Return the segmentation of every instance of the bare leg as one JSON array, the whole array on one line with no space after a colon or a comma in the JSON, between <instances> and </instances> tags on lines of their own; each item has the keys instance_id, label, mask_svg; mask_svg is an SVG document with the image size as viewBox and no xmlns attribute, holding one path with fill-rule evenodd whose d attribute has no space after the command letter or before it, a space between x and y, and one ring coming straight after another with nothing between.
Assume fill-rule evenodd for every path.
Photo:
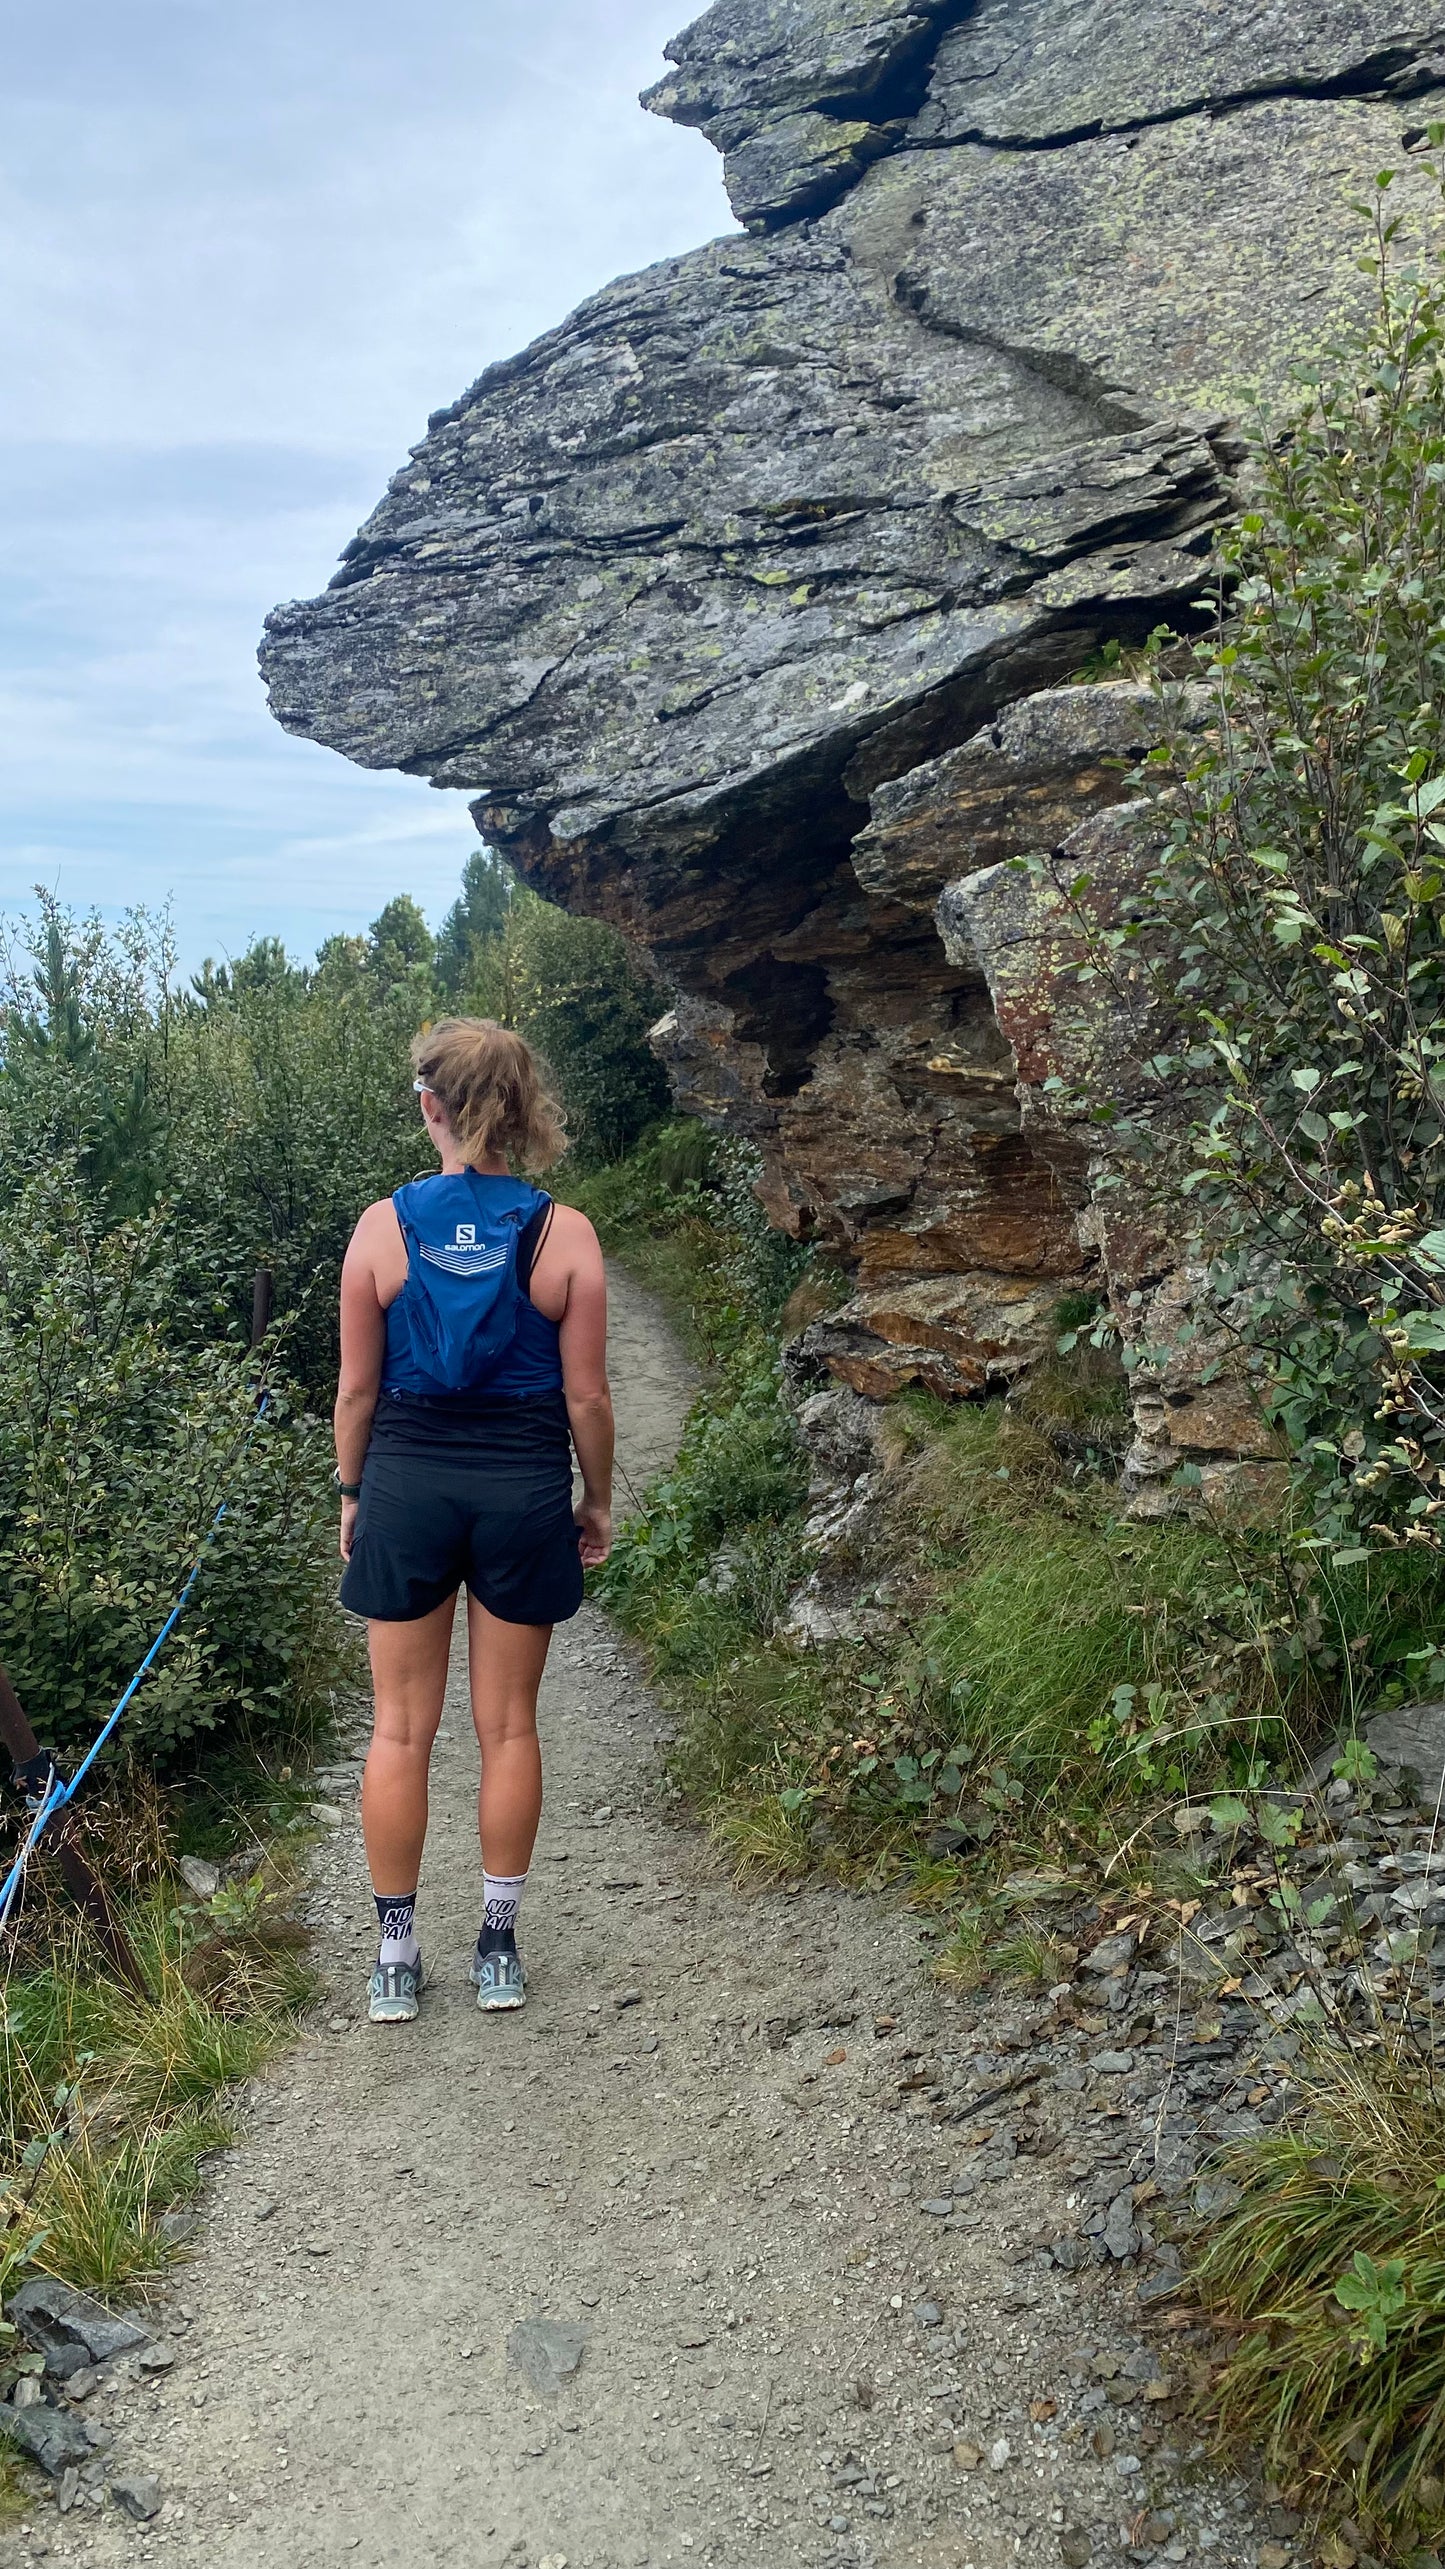
<instances>
[{"instance_id":1,"label":"bare leg","mask_svg":"<svg viewBox=\"0 0 1445 2569\"><path fill-rule=\"evenodd\" d=\"M528 1869L542 1808L542 1770L536 1727L537 1696L551 1638L551 1627L513 1624L491 1616L474 1598L469 1598L469 1661L473 1717L483 1761L479 1797L479 1830L485 1870L495 1875L523 1875Z\"/></svg>"},{"instance_id":2,"label":"bare leg","mask_svg":"<svg viewBox=\"0 0 1445 2569\"><path fill-rule=\"evenodd\" d=\"M374 1732L362 1782L362 1822L373 1887L380 1897L405 1897L416 1889L427 1824L429 1760L442 1712L455 1603L454 1597L423 1618L406 1622L371 1620L368 1631L375 1701Z\"/></svg>"}]
</instances>

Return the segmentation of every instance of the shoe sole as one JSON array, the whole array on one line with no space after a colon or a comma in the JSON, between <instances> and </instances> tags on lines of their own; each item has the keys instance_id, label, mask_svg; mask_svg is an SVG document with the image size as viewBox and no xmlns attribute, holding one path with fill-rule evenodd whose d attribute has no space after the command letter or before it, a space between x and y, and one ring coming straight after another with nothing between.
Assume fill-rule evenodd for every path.
<instances>
[{"instance_id":1,"label":"shoe sole","mask_svg":"<svg viewBox=\"0 0 1445 2569\"><path fill-rule=\"evenodd\" d=\"M380 2009L368 2009L368 2021L373 2024L390 2025L415 2022L419 2015L419 2006L413 2005L408 2008L404 2006L393 2006Z\"/></svg>"}]
</instances>

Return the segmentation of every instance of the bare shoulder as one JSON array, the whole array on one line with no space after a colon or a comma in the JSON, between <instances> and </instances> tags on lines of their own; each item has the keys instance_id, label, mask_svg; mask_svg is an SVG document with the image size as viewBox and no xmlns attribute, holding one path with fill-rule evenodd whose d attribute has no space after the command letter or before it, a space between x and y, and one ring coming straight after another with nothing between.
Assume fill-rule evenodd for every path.
<instances>
[{"instance_id":1,"label":"bare shoulder","mask_svg":"<svg viewBox=\"0 0 1445 2569\"><path fill-rule=\"evenodd\" d=\"M355 1226L347 1254L366 1261L377 1248L384 1248L394 1242L398 1228L396 1212L391 1197L385 1197L365 1207Z\"/></svg>"},{"instance_id":2,"label":"bare shoulder","mask_svg":"<svg viewBox=\"0 0 1445 2569\"><path fill-rule=\"evenodd\" d=\"M549 1245L570 1271L594 1270L600 1274L602 1267L602 1252L594 1226L586 1216L576 1208L557 1202L550 1227Z\"/></svg>"}]
</instances>

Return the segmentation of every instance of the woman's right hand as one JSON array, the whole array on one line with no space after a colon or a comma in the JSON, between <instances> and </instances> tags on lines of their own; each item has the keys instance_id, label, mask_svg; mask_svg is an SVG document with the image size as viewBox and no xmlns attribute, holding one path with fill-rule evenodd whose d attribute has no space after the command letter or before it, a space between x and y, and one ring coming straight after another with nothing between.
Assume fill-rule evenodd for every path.
<instances>
[{"instance_id":1,"label":"woman's right hand","mask_svg":"<svg viewBox=\"0 0 1445 2569\"><path fill-rule=\"evenodd\" d=\"M341 1504L339 1547L341 1557L346 1564L350 1562L359 1503L357 1499L343 1498Z\"/></svg>"},{"instance_id":2,"label":"woman's right hand","mask_svg":"<svg viewBox=\"0 0 1445 2569\"><path fill-rule=\"evenodd\" d=\"M584 1499L575 1512L575 1521L579 1530L581 1561L585 1570L599 1567L608 1557L612 1543L612 1525L610 1504Z\"/></svg>"}]
</instances>

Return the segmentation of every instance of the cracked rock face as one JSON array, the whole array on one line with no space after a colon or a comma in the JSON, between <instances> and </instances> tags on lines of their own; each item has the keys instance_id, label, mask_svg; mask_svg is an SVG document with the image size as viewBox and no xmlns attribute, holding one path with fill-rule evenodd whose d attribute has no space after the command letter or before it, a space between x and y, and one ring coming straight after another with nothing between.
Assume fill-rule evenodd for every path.
<instances>
[{"instance_id":1,"label":"cracked rock face","mask_svg":"<svg viewBox=\"0 0 1445 2569\"><path fill-rule=\"evenodd\" d=\"M818 1362L872 1396L914 1379L961 1392L1009 1376L1048 1333L1060 1291L1113 1279L1117 1264L1091 1196L1088 1137L1050 1119L1029 1059L1049 1053L1058 1008L1046 974L1017 972L1032 929L968 889L1015 856L1053 853L1129 799L1149 720L1137 689L1073 683L1107 642L1190 621L1213 525L1232 505L1238 416L1328 344L1364 294L1352 202L1388 164L1407 247L1439 214L1402 141L1445 107L1445 8L1406 20L1378 0L1166 0L1152 15L1094 0L720 0L667 49L672 69L645 101L716 143L747 231L619 281L437 415L321 596L271 616L262 661L277 719L359 761L474 789L485 836L549 896L613 920L652 951L678 996L658 1035L683 1101L757 1141L773 1218L823 1239L858 1271L855 1300L817 1334Z\"/></svg>"}]
</instances>

